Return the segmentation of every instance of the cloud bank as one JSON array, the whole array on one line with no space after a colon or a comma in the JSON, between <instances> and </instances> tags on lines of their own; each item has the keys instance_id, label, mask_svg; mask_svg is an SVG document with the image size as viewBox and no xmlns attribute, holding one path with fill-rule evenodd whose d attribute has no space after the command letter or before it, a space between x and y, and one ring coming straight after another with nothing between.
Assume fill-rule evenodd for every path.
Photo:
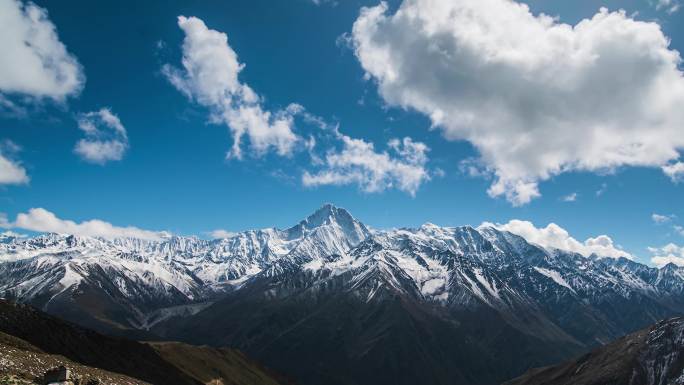
<instances>
[{"instance_id":1,"label":"cloud bank","mask_svg":"<svg viewBox=\"0 0 684 385\"><path fill-rule=\"evenodd\" d=\"M573 25L564 24L548 16L532 14L527 5L509 0L404 0L396 12L391 14L386 3L363 9L354 24L350 38L356 56L367 76L377 84L380 95L389 105L415 110L425 114L448 140L467 140L480 152L481 173L494 179L488 193L493 197L503 196L514 205L523 205L540 196L539 182L569 171L607 172L625 166L666 167L677 160L684 145L684 78L679 68L681 58L657 23L634 20L623 11L611 12L603 8L592 17ZM663 169L670 175L679 175L676 169Z\"/></svg>"},{"instance_id":2,"label":"cloud bank","mask_svg":"<svg viewBox=\"0 0 684 385\"><path fill-rule=\"evenodd\" d=\"M95 237L99 237L107 239L124 238L132 238L152 240L158 240L168 235L167 233L144 230L134 227L121 227L115 226L110 223L96 219L85 221L79 223L69 220L59 218L51 212L42 208L32 208L26 213L19 213L14 222L9 222L6 217L0 218L0 227L12 229L20 229L38 232L48 232L81 236Z\"/></svg>"},{"instance_id":3,"label":"cloud bank","mask_svg":"<svg viewBox=\"0 0 684 385\"><path fill-rule=\"evenodd\" d=\"M600 235L581 242L571 236L566 230L554 223L552 223L543 228L538 228L532 223L528 221L516 220L512 220L505 224L499 224L485 223L480 227L493 227L503 231L507 231L525 238L529 242L536 244L548 249L559 249L578 253L586 257L595 254L600 257L617 258L623 257L630 259L635 259L632 255L614 244L613 240L608 235Z\"/></svg>"},{"instance_id":4,"label":"cloud bank","mask_svg":"<svg viewBox=\"0 0 684 385\"><path fill-rule=\"evenodd\" d=\"M209 233L210 236L215 239L221 239L234 237L236 233L222 229L218 229L210 232Z\"/></svg>"},{"instance_id":5,"label":"cloud bank","mask_svg":"<svg viewBox=\"0 0 684 385\"><path fill-rule=\"evenodd\" d=\"M649 250L653 255L651 262L657 266L662 267L670 263L674 264L681 267L684 266L684 247L681 247L672 243L667 245L659 248L650 247Z\"/></svg>"}]
</instances>

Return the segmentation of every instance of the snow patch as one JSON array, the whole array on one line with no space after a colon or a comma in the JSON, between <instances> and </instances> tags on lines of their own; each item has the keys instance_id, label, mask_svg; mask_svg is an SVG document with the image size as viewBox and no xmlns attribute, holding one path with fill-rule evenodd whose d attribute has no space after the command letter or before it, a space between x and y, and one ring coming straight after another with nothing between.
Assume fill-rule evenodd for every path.
<instances>
[{"instance_id":1,"label":"snow patch","mask_svg":"<svg viewBox=\"0 0 684 385\"><path fill-rule=\"evenodd\" d=\"M568 289L575 293L575 291L565 280L559 272L552 270L540 267L533 267L537 272L553 280L555 283Z\"/></svg>"}]
</instances>

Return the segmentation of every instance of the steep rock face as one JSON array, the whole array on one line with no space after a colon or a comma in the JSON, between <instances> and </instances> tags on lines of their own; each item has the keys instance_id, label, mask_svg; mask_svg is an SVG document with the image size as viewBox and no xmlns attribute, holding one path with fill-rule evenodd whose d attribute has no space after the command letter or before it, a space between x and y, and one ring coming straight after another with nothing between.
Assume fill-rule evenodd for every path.
<instances>
[{"instance_id":1,"label":"steep rock face","mask_svg":"<svg viewBox=\"0 0 684 385\"><path fill-rule=\"evenodd\" d=\"M674 318L659 323L621 338L605 346L599 348L577 359L555 366L531 370L521 377L506 383L506 385L539 385L543 384L566 385L604 385L608 384L635 385L677 385L684 384L684 318Z\"/></svg>"}]
</instances>

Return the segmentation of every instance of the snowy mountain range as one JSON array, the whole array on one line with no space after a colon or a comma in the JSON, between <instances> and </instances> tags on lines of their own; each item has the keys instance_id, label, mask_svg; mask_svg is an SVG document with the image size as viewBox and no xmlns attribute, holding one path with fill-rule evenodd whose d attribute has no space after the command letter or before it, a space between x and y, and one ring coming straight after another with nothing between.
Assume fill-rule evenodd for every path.
<instances>
[{"instance_id":1,"label":"snowy mountain range","mask_svg":"<svg viewBox=\"0 0 684 385\"><path fill-rule=\"evenodd\" d=\"M495 355L497 361L510 360L486 377L463 371L448 377L462 376L462 383L491 383L521 374L523 370L577 353L668 317L684 313L684 269L671 265L657 269L626 259L591 257L532 244L519 236L490 227L440 227L429 223L417 228L371 230L345 210L327 204L292 228L245 231L224 239L210 240L175 236L159 241L128 239L109 240L50 234L28 239L5 237L0 239L0 295L28 303L66 319L109 333L143 331L193 342L236 346L285 372L297 365L284 358L278 343L295 337L306 340L311 329L325 334L324 340L340 326L331 319L346 319L341 309L371 317L362 321L383 326L373 338L382 342L397 326L398 314L409 314L411 326L422 323L446 328L444 333L468 340L483 332L500 334L454 354L488 354L497 337L530 349L528 360L521 360L511 351ZM354 346L345 357L368 354L380 346ZM327 317L299 332L301 327L312 320L311 312ZM305 356L318 349L291 352ZM404 373L396 384L412 379ZM309 378L309 383L320 381L321 376ZM349 333L372 330L370 326Z\"/></svg>"}]
</instances>

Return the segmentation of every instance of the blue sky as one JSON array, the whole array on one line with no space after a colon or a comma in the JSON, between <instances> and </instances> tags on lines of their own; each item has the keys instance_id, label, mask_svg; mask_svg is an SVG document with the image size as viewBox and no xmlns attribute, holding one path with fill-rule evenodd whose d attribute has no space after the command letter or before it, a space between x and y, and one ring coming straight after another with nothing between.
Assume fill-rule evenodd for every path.
<instances>
[{"instance_id":1,"label":"blue sky","mask_svg":"<svg viewBox=\"0 0 684 385\"><path fill-rule=\"evenodd\" d=\"M646 247L684 244L684 236L673 227L684 222L684 183L677 183L659 167L676 165L678 158L651 160L645 167L627 161L602 170L563 165L563 170L546 177L525 174L524 178L535 178L540 196L521 202L488 192L496 177L464 173L463 160L479 158L481 148L465 135L449 141L447 129L435 124L414 100L403 105L394 99L407 95L390 83L383 94L381 81L362 58L354 48L353 26L363 6L378 6L377 1L341 1L318 4L305 0L281 1L36 1L36 6L45 9L61 43L77 62L84 77L80 90L63 97L5 88L0 80L0 95L14 107L0 109L0 154L25 171L28 180L0 184L0 210L15 231L32 230L12 223L18 214L41 207L62 219L80 222L95 218L115 225L206 236L215 229L234 230L291 225L327 201L343 207L373 228L417 226L425 222L447 225L505 223L512 219L529 220L539 228L555 222L579 241L605 233L630 254L647 263L652 254ZM211 30L224 33L243 67L237 79L261 97L258 106L262 111L283 112L292 102L302 106L309 115L295 114L290 129L301 139L284 157L271 147L259 155L245 136L242 159L227 158L235 139L227 122L210 122L218 107L201 101L181 61L186 33L178 25L178 15L197 17ZM302 179L306 172L318 177L332 166L314 163L331 151L339 151L345 138L373 143L375 155L387 152L392 162L408 162L388 144L391 139L408 137L429 147L425 161L409 162L410 168L426 172L416 187L399 188L403 177L390 175L374 188L358 181L345 184L306 186ZM657 8L654 1L533 1L528 2L533 14L544 12L569 25L594 16L602 5L613 11L625 8L625 18L658 23L670 41L669 50L684 51L684 25L674 3ZM123 146L108 157L94 149L96 154L74 151L79 140L118 142ZM107 107L125 128L125 138L101 121L100 110ZM173 69L196 93L189 98L172 81L163 66ZM317 137L316 158L303 148L310 137ZM390 2L385 16L392 17L402 2ZM87 120L99 127L97 133L89 133L82 127ZM495 170L502 170L508 158L488 164ZM310 115L320 118L327 127L321 128L307 119ZM451 100L425 102L451 108ZM5 8L18 4L13 0L0 0ZM399 55L405 47L400 41L393 46ZM672 218L654 222L653 213ZM681 135L661 138L677 143ZM576 193L574 201L562 199Z\"/></svg>"}]
</instances>

